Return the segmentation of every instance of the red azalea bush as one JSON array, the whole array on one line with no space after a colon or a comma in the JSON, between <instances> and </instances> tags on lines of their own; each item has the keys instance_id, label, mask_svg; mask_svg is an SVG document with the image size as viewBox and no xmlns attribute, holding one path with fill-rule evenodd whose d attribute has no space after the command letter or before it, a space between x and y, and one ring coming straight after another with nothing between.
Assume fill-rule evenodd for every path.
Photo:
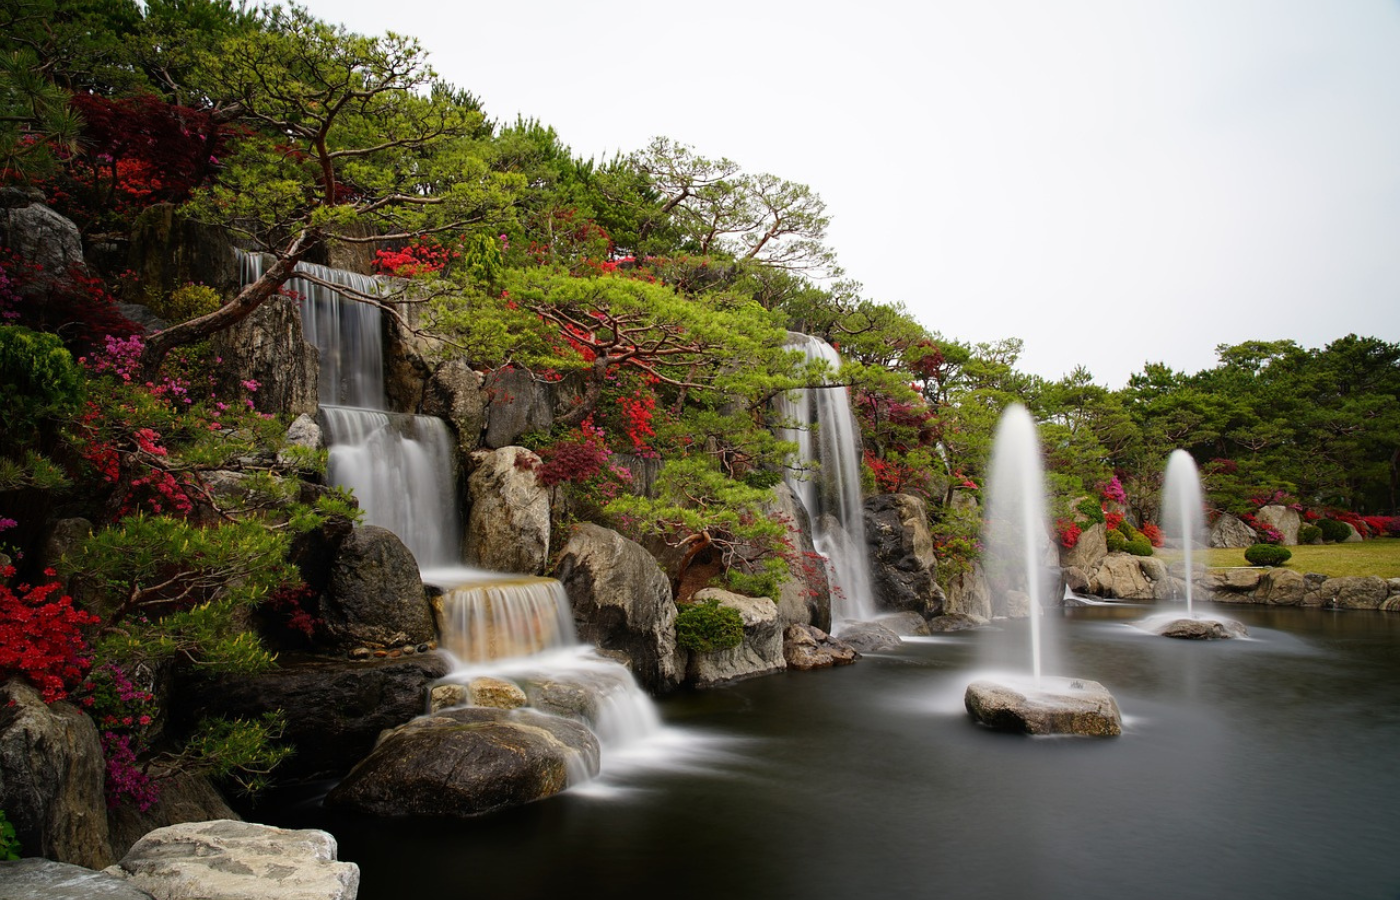
<instances>
[{"instance_id":1,"label":"red azalea bush","mask_svg":"<svg viewBox=\"0 0 1400 900\"><path fill-rule=\"evenodd\" d=\"M1076 546L1082 532L1079 526L1073 520L1061 518L1056 521L1056 529L1061 545L1067 549L1071 549Z\"/></svg>"},{"instance_id":2,"label":"red azalea bush","mask_svg":"<svg viewBox=\"0 0 1400 900\"><path fill-rule=\"evenodd\" d=\"M1160 528L1155 523L1145 523L1140 530L1154 548L1161 548L1163 545L1163 536Z\"/></svg>"},{"instance_id":3,"label":"red azalea bush","mask_svg":"<svg viewBox=\"0 0 1400 900\"><path fill-rule=\"evenodd\" d=\"M53 581L39 586L20 584L13 590L6 584L0 582L0 680L11 677L23 678L38 689L46 703L53 703L63 699L78 685L91 664L88 646L82 632L83 627L99 624L99 617L73 607L71 598L66 595L53 597L63 586ZM16 570L12 565L0 569L0 577L7 580L14 577ZM44 574L51 578L57 576L53 569L46 569Z\"/></svg>"}]
</instances>

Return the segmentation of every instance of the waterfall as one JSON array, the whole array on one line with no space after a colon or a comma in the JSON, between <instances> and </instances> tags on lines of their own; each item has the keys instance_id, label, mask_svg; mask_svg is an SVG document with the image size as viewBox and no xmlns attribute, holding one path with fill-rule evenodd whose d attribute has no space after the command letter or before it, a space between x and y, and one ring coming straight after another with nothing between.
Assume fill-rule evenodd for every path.
<instances>
[{"instance_id":1,"label":"waterfall","mask_svg":"<svg viewBox=\"0 0 1400 900\"><path fill-rule=\"evenodd\" d=\"M785 479L804 507L812 524L814 545L825 560L833 590L833 621L873 619L876 614L862 502L859 433L846 388L838 386L802 389L776 401L780 417L793 426L779 428L781 438L797 443L796 466L816 466L811 472L789 470ZM807 361L824 360L834 372L842 364L837 351L824 341L805 334L790 333L789 344L802 351Z\"/></svg>"}]
</instances>

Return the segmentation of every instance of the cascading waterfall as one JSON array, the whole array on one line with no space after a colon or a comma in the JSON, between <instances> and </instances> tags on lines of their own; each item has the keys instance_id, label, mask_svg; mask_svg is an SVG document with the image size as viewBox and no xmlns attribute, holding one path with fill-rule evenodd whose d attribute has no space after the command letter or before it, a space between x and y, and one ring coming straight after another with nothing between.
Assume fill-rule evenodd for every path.
<instances>
[{"instance_id":1,"label":"cascading waterfall","mask_svg":"<svg viewBox=\"0 0 1400 900\"><path fill-rule=\"evenodd\" d=\"M286 286L301 296L304 334L320 353L319 399L330 452L329 481L353 490L369 523L393 530L415 555L425 582L443 587L443 649L458 662L448 679L465 683L486 672L532 684L542 680L583 686L593 698L588 722L609 750L658 733L661 726L654 706L624 666L600 657L577 640L567 596L556 579L488 572L461 566L461 529L455 485L454 442L446 423L434 417L389 412L384 387L381 312L371 305L347 300L339 292L304 278L292 277ZM366 296L379 293L378 281L370 277L303 262L296 270ZM245 285L260 276L264 259L260 255L242 254L242 275Z\"/></svg>"},{"instance_id":2,"label":"cascading waterfall","mask_svg":"<svg viewBox=\"0 0 1400 900\"><path fill-rule=\"evenodd\" d=\"M809 473L789 471L785 479L809 515L815 547L825 560L833 590L833 619L837 621L868 620L876 616L872 577L865 534L861 482L859 434L846 387L807 388L777 400L777 410L783 420L795 426L779 428L781 437L798 444L797 466L817 466ZM789 344L801 350L808 361L822 360L835 372L841 364L838 352L823 340L804 334L790 333Z\"/></svg>"}]
</instances>

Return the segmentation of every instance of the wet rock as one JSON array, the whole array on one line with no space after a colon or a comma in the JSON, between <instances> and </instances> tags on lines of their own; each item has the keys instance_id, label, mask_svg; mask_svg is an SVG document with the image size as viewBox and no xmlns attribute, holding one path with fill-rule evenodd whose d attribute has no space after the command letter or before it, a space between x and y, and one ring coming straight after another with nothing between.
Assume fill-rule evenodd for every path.
<instances>
[{"instance_id":1,"label":"wet rock","mask_svg":"<svg viewBox=\"0 0 1400 900\"><path fill-rule=\"evenodd\" d=\"M340 544L332 563L328 587L321 604L322 631L327 646L333 649L347 649L359 646L386 648L430 640L436 636L435 624L414 556L394 533L384 528L370 525L357 527Z\"/></svg>"},{"instance_id":2,"label":"wet rock","mask_svg":"<svg viewBox=\"0 0 1400 900\"><path fill-rule=\"evenodd\" d=\"M737 610L743 619L744 631L742 643L737 647L709 652L689 652L687 666L687 680L698 687L708 687L783 670L786 666L783 651L783 630L779 622L776 604L769 598L755 598L711 588L695 592L694 601L717 600L720 606Z\"/></svg>"},{"instance_id":3,"label":"wet rock","mask_svg":"<svg viewBox=\"0 0 1400 900\"><path fill-rule=\"evenodd\" d=\"M357 864L337 861L337 843L329 833L313 829L294 830L238 821L222 820L160 828L141 838L118 864L106 870L111 874L125 876L131 884L163 900L210 898L229 900L355 900L361 876Z\"/></svg>"},{"instance_id":4,"label":"wet rock","mask_svg":"<svg viewBox=\"0 0 1400 900\"><path fill-rule=\"evenodd\" d=\"M466 685L453 683L435 685L431 688L429 710L431 714L451 707L468 705L469 699Z\"/></svg>"},{"instance_id":5,"label":"wet rock","mask_svg":"<svg viewBox=\"0 0 1400 900\"><path fill-rule=\"evenodd\" d=\"M629 667L643 687L652 692L662 692L678 686L684 674L684 659L676 644L675 627L676 608L672 600L670 583L656 561L639 545L606 528L591 524L578 525L563 549L555 574L563 585L570 600L579 637L601 649L625 654Z\"/></svg>"},{"instance_id":6,"label":"wet rock","mask_svg":"<svg viewBox=\"0 0 1400 900\"><path fill-rule=\"evenodd\" d=\"M900 636L886 625L876 622L854 622L846 625L840 632L840 639L862 654L874 653L897 649L902 643Z\"/></svg>"},{"instance_id":7,"label":"wet rock","mask_svg":"<svg viewBox=\"0 0 1400 900\"><path fill-rule=\"evenodd\" d=\"M0 895L6 900L154 900L151 894L131 884L120 876L83 867L36 857L32 857L11 861L0 861Z\"/></svg>"},{"instance_id":8,"label":"wet rock","mask_svg":"<svg viewBox=\"0 0 1400 900\"><path fill-rule=\"evenodd\" d=\"M1389 585L1385 580L1375 576L1349 576L1328 579L1320 588L1324 607L1340 609L1379 609L1389 596Z\"/></svg>"},{"instance_id":9,"label":"wet rock","mask_svg":"<svg viewBox=\"0 0 1400 900\"><path fill-rule=\"evenodd\" d=\"M495 451L481 451L472 455L473 470L468 482L471 507L466 530L467 562L492 571L534 575L542 574L548 561L550 537L550 508L548 491L534 475L541 461L533 452L520 447L505 447Z\"/></svg>"},{"instance_id":10,"label":"wet rock","mask_svg":"<svg viewBox=\"0 0 1400 900\"><path fill-rule=\"evenodd\" d=\"M464 361L452 360L442 364L436 369L425 387L421 410L424 415L436 416L447 421L457 436L460 457L466 458L479 447L486 422L486 395L483 390L481 373L472 370Z\"/></svg>"},{"instance_id":11,"label":"wet rock","mask_svg":"<svg viewBox=\"0 0 1400 900\"><path fill-rule=\"evenodd\" d=\"M318 407L319 357L318 350L304 339L299 301L279 294L267 299L249 316L237 324L214 335L209 341L217 356L224 361L218 370L222 374L224 392L235 397L243 392L242 381L257 381L259 387L252 395L256 408L265 412L314 415Z\"/></svg>"},{"instance_id":12,"label":"wet rock","mask_svg":"<svg viewBox=\"0 0 1400 900\"><path fill-rule=\"evenodd\" d=\"M103 754L97 730L92 720L66 701L46 705L38 691L17 679L0 684L0 806L15 829L21 853L94 868L106 866L111 860L105 798Z\"/></svg>"},{"instance_id":13,"label":"wet rock","mask_svg":"<svg viewBox=\"0 0 1400 900\"><path fill-rule=\"evenodd\" d=\"M987 620L981 617L958 613L950 613L939 617L928 623L929 630L931 634L954 632L983 627L988 624Z\"/></svg>"},{"instance_id":14,"label":"wet rock","mask_svg":"<svg viewBox=\"0 0 1400 900\"><path fill-rule=\"evenodd\" d=\"M920 614L912 612L903 612L878 617L877 622L899 636L926 636L930 633L929 624Z\"/></svg>"},{"instance_id":15,"label":"wet rock","mask_svg":"<svg viewBox=\"0 0 1400 900\"><path fill-rule=\"evenodd\" d=\"M1056 734L1107 737L1122 734L1121 713L1115 700L1102 684L1088 680L1045 677L1037 687L977 680L969 685L965 694L965 707L975 720L993 729L1040 735Z\"/></svg>"},{"instance_id":16,"label":"wet rock","mask_svg":"<svg viewBox=\"0 0 1400 900\"><path fill-rule=\"evenodd\" d=\"M1150 629L1153 633L1166 637L1182 639L1197 640L1229 639L1247 636L1247 628L1235 620L1206 618L1187 618L1183 617L1164 621L1153 625Z\"/></svg>"},{"instance_id":17,"label":"wet rock","mask_svg":"<svg viewBox=\"0 0 1400 900\"><path fill-rule=\"evenodd\" d=\"M780 620L784 627L794 624L810 625L829 630L831 623L831 605L830 586L826 568L816 555L811 533L811 524L807 512L786 483L780 483L774 487L772 499L768 502L766 511L771 518L785 522L787 526L787 537L801 561L780 586L777 601Z\"/></svg>"},{"instance_id":18,"label":"wet rock","mask_svg":"<svg viewBox=\"0 0 1400 900\"><path fill-rule=\"evenodd\" d=\"M928 511L923 499L907 494L885 494L870 498L864 503L865 531L871 550L872 577L878 606L885 609L916 612L927 620L943 613L945 597L937 582L937 561L928 524Z\"/></svg>"},{"instance_id":19,"label":"wet rock","mask_svg":"<svg viewBox=\"0 0 1400 900\"><path fill-rule=\"evenodd\" d=\"M478 677L466 685L468 701L475 706L505 709L513 709L525 706L529 702L526 693L518 686L508 681L490 677Z\"/></svg>"},{"instance_id":20,"label":"wet rock","mask_svg":"<svg viewBox=\"0 0 1400 900\"><path fill-rule=\"evenodd\" d=\"M813 626L794 624L785 629L783 639L783 653L788 668L802 671L851 664L860 659L860 654L848 644Z\"/></svg>"},{"instance_id":21,"label":"wet rock","mask_svg":"<svg viewBox=\"0 0 1400 900\"><path fill-rule=\"evenodd\" d=\"M984 620L991 619L992 613L991 591L980 563L974 563L970 571L962 572L947 580L945 591L947 599L945 605L945 615L954 614L970 615Z\"/></svg>"},{"instance_id":22,"label":"wet rock","mask_svg":"<svg viewBox=\"0 0 1400 900\"><path fill-rule=\"evenodd\" d=\"M571 769L586 777L598 772L600 750L596 737L580 722L532 711L463 707L421 717L395 729L380 742L373 752L327 795L326 805L389 818L416 817L470 817L543 799L564 789L569 783Z\"/></svg>"},{"instance_id":23,"label":"wet rock","mask_svg":"<svg viewBox=\"0 0 1400 900\"><path fill-rule=\"evenodd\" d=\"M1231 548L1235 549L1246 548L1258 542L1258 538L1254 530L1237 517L1227 514L1221 514L1211 528L1209 542L1209 546L1213 548Z\"/></svg>"}]
</instances>

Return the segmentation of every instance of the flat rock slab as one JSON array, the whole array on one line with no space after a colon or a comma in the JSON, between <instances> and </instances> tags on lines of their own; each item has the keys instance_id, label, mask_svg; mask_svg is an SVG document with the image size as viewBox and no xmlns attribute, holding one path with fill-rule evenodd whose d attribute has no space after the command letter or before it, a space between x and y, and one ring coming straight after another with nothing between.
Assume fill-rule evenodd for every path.
<instances>
[{"instance_id":1,"label":"flat rock slab","mask_svg":"<svg viewBox=\"0 0 1400 900\"><path fill-rule=\"evenodd\" d=\"M361 871L355 863L336 861L337 843L329 833L313 829L292 830L241 821L219 820L163 827L143 836L117 865L108 868L106 872L127 877L129 883L162 900L200 900L207 897L222 900L354 900L358 892Z\"/></svg>"},{"instance_id":2,"label":"flat rock slab","mask_svg":"<svg viewBox=\"0 0 1400 900\"><path fill-rule=\"evenodd\" d=\"M1009 682L977 681L969 685L965 694L965 707L977 722L994 729L1040 735L1075 735L1105 737L1121 735L1122 729L1121 713L1115 700L1103 685L1089 680L1054 677L1044 677L1037 683L1016 684Z\"/></svg>"},{"instance_id":3,"label":"flat rock slab","mask_svg":"<svg viewBox=\"0 0 1400 900\"><path fill-rule=\"evenodd\" d=\"M11 861L0 861L0 896L7 900L153 900L152 895L120 877L75 865L34 857Z\"/></svg>"},{"instance_id":4,"label":"flat rock slab","mask_svg":"<svg viewBox=\"0 0 1400 900\"><path fill-rule=\"evenodd\" d=\"M1181 617L1148 623L1148 630L1157 635L1173 638L1197 640L1229 639L1247 636L1247 630L1244 625L1234 620L1203 618L1189 618Z\"/></svg>"}]
</instances>

